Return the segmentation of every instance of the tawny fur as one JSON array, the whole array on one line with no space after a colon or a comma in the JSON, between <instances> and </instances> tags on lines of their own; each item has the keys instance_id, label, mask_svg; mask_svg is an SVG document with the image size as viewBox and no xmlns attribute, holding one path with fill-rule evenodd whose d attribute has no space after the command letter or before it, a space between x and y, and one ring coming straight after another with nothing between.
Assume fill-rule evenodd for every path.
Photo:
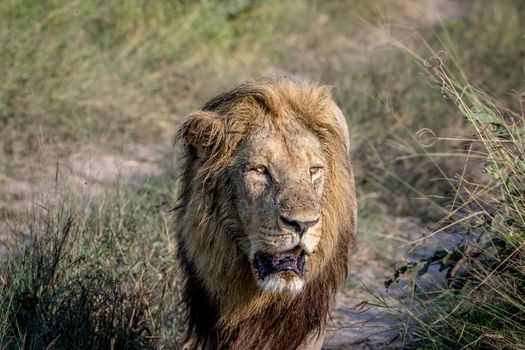
<instances>
[{"instance_id":1,"label":"tawny fur","mask_svg":"<svg viewBox=\"0 0 525 350\"><path fill-rule=\"evenodd\" d=\"M193 349L293 349L305 345L306 338L315 340L323 335L330 306L337 288L346 277L349 253L355 245L356 217L356 206L352 168L348 155L348 134L339 109L332 100L330 88L310 83L296 84L285 78L277 78L246 83L209 101L202 109L191 114L178 132L178 138L183 150L181 193L177 208L177 235L179 242L178 256L184 275L183 301L186 307L186 346ZM315 253L308 257L308 274L303 290L297 295L263 292L256 283L247 257L241 246L246 239L233 204L235 197L231 164L243 142L257 126L270 123L278 128L292 118L315 136L320 143L327 166L324 191L321 199L322 217L322 235Z\"/></svg>"}]
</instances>

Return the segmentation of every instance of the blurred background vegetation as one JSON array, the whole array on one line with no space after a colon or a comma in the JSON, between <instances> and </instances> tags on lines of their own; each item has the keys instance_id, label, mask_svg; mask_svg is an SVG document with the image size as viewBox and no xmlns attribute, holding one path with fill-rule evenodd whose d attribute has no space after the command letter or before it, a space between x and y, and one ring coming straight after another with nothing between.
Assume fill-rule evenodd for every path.
<instances>
[{"instance_id":1,"label":"blurred background vegetation","mask_svg":"<svg viewBox=\"0 0 525 350\"><path fill-rule=\"evenodd\" d=\"M0 245L4 263L0 268L0 348L171 348L176 346L178 298L173 250L176 243L169 240L170 210L174 203L176 162L169 142L183 116L217 93L247 79L278 74L334 85L334 97L348 119L359 197L361 254L354 262L357 270L373 262L382 273L371 273L376 283L394 271L396 247L409 240L403 233L406 218L423 228L434 227L444 216L449 220L460 189L457 173L465 182L486 184L504 180L486 168L487 146L472 141L481 137L476 123L498 124L491 119L472 120L445 83L448 78L435 79L431 57L445 58L446 74L459 89L479 97L467 99L467 106L491 116L521 118L524 69L525 1L445 0L430 1L412 0L169 1L121 0L111 1L5 0L0 3ZM76 169L77 160L93 156L100 166L128 161L119 176L97 177ZM422 348L456 347L449 340L440 341L438 332L425 331L413 333ZM352 272L349 293L361 288L361 275ZM505 344L515 345L525 340L519 328ZM490 346L476 341L476 327L464 345ZM150 167L138 180L126 172ZM523 154L518 151L511 168L520 169ZM524 220L517 201L513 203L516 221ZM523 291L523 264L518 274L517 289ZM522 299L512 304L524 313ZM516 148L523 151L513 130ZM524 318L509 321L512 327Z\"/></svg>"}]
</instances>

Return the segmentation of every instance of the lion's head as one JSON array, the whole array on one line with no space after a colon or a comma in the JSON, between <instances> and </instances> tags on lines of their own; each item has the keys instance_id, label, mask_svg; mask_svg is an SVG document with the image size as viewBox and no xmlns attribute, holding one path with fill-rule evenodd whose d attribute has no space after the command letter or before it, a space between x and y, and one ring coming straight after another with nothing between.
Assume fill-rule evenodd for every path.
<instances>
[{"instance_id":1,"label":"lion's head","mask_svg":"<svg viewBox=\"0 0 525 350\"><path fill-rule=\"evenodd\" d=\"M201 110L190 114L178 133L183 145L185 160L179 216L180 258L186 274L186 290L190 286L186 301L189 306L190 332L198 332L192 324L191 305L197 285L204 289L203 295L217 313L214 328L233 329L256 315L278 318L279 308L265 312L264 307L273 303L279 307L290 307L293 303L310 298L328 299L346 273L348 251L354 242L356 209L351 166L348 157L348 131L342 113L332 100L329 88L308 83L296 84L284 78L246 83L209 101ZM315 322L322 323L326 316L328 300ZM311 300L317 306L320 300Z\"/></svg>"}]
</instances>

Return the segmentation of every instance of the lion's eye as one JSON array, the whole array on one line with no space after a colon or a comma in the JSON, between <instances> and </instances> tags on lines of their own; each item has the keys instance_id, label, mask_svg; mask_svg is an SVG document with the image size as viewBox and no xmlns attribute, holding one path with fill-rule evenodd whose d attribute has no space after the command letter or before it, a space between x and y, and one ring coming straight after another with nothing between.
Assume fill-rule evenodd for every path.
<instances>
[{"instance_id":1,"label":"lion's eye","mask_svg":"<svg viewBox=\"0 0 525 350\"><path fill-rule=\"evenodd\" d=\"M319 171L323 168L320 166L314 166L309 169L311 175L315 175L315 174L319 173Z\"/></svg>"},{"instance_id":2,"label":"lion's eye","mask_svg":"<svg viewBox=\"0 0 525 350\"><path fill-rule=\"evenodd\" d=\"M268 168L266 166L262 165L257 165L254 169L257 173L263 175L267 175L268 173Z\"/></svg>"}]
</instances>

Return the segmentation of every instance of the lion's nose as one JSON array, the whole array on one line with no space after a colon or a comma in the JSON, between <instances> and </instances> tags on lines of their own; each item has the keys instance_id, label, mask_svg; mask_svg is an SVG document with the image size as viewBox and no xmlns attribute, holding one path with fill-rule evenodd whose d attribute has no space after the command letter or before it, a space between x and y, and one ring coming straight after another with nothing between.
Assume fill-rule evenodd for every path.
<instances>
[{"instance_id":1,"label":"lion's nose","mask_svg":"<svg viewBox=\"0 0 525 350\"><path fill-rule=\"evenodd\" d=\"M299 220L291 218L287 218L287 217L281 215L280 218L281 225L286 228L296 232L297 233L302 237L302 236L309 228L313 226L319 221L319 217L313 220L310 219L306 220Z\"/></svg>"}]
</instances>

